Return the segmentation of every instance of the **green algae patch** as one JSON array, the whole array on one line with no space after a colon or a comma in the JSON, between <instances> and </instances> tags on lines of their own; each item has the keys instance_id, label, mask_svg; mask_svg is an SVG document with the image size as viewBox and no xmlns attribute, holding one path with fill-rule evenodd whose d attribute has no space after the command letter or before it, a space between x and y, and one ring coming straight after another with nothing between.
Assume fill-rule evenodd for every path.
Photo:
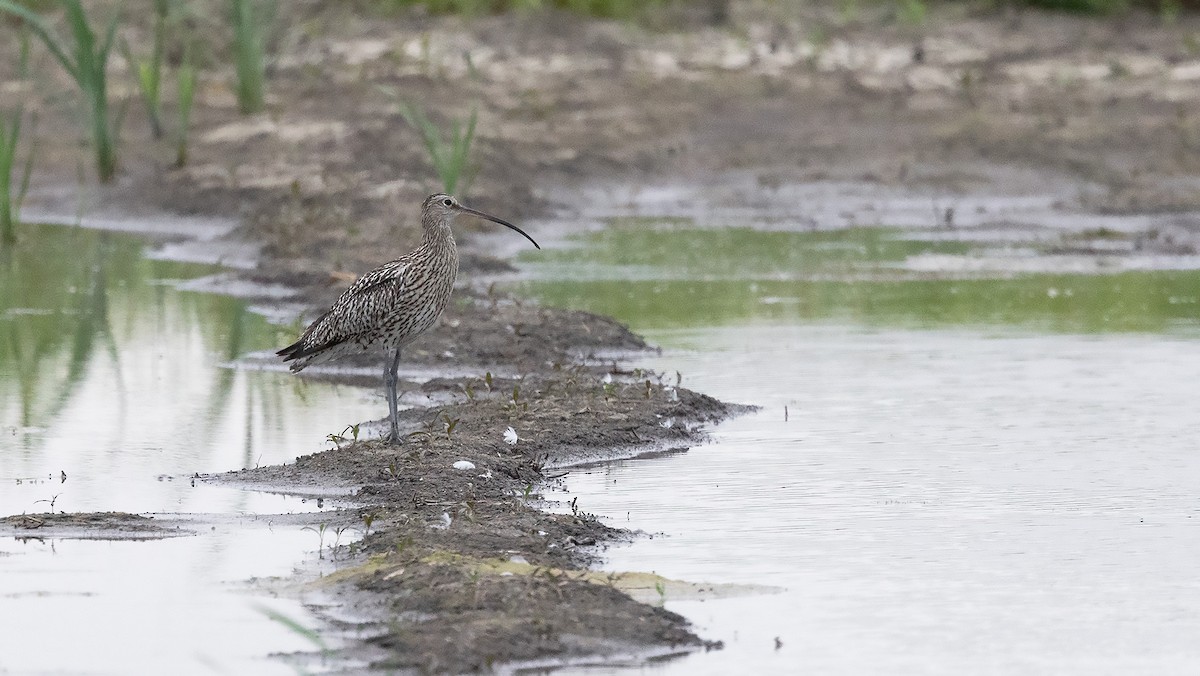
<instances>
[{"instance_id":1,"label":"green algae patch","mask_svg":"<svg viewBox=\"0 0 1200 676\"><path fill-rule=\"evenodd\" d=\"M1078 244L1129 240L1120 233L1099 230L1064 234L1060 242L1025 249L1008 244L946 241L947 234L883 228L857 228L823 232L763 231L747 228L707 229L670 221L620 220L607 230L571 238L566 248L519 257L530 278L516 289L548 306L578 309L615 317L640 331L804 322L839 322L871 327L930 328L982 327L1072 333L1195 331L1200 328L1200 271L1180 269L1125 270L1117 263L1130 252L1112 254L1113 266L1086 273L1073 272L1069 255ZM1031 259L1040 262L1032 269L1061 272L1022 272Z\"/></svg>"}]
</instances>

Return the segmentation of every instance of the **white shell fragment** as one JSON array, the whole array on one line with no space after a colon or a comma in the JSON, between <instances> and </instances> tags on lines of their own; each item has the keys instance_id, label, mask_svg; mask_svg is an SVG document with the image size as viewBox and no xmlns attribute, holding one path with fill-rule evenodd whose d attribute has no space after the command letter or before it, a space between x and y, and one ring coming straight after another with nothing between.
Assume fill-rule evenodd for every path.
<instances>
[{"instance_id":1,"label":"white shell fragment","mask_svg":"<svg viewBox=\"0 0 1200 676\"><path fill-rule=\"evenodd\" d=\"M509 426L504 433L504 440L510 445L514 445L518 442L519 438L515 430L512 426Z\"/></svg>"},{"instance_id":2,"label":"white shell fragment","mask_svg":"<svg viewBox=\"0 0 1200 676\"><path fill-rule=\"evenodd\" d=\"M456 470L473 470L477 467L475 464L469 461L465 460L460 460L453 463L452 467Z\"/></svg>"}]
</instances>

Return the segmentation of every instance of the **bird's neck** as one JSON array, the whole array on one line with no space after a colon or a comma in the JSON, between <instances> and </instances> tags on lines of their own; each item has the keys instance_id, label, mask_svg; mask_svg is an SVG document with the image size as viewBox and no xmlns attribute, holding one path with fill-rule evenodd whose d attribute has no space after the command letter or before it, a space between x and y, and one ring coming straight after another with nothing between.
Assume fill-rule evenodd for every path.
<instances>
[{"instance_id":1,"label":"bird's neck","mask_svg":"<svg viewBox=\"0 0 1200 676\"><path fill-rule=\"evenodd\" d=\"M425 224L422 247L433 257L449 261L457 261L457 252L455 239L449 225L444 223Z\"/></svg>"},{"instance_id":2,"label":"bird's neck","mask_svg":"<svg viewBox=\"0 0 1200 676\"><path fill-rule=\"evenodd\" d=\"M456 244L452 231L448 223L442 221L438 222L423 222L423 241L424 245L432 249L447 248L454 249Z\"/></svg>"}]
</instances>

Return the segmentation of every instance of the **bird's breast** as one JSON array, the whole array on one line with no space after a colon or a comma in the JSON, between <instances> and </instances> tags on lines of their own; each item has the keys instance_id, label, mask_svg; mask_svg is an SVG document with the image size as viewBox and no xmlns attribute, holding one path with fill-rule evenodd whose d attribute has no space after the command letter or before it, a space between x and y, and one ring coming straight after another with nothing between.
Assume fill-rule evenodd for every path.
<instances>
[{"instance_id":1,"label":"bird's breast","mask_svg":"<svg viewBox=\"0 0 1200 676\"><path fill-rule=\"evenodd\" d=\"M400 329L399 333L405 337L412 337L431 328L448 304L458 271L458 256L452 251L447 255L430 259L421 264L412 266L402 292L396 298L392 311L393 323Z\"/></svg>"}]
</instances>

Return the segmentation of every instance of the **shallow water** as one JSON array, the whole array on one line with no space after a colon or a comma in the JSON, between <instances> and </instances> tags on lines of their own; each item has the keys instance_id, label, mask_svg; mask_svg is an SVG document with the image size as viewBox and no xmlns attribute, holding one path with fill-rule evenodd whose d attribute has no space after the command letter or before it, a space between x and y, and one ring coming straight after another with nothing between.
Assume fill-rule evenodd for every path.
<instances>
[{"instance_id":1,"label":"shallow water","mask_svg":"<svg viewBox=\"0 0 1200 676\"><path fill-rule=\"evenodd\" d=\"M237 368L237 358L281 344L294 330L270 325L237 298L179 291L177 283L215 272L217 268L145 259L138 239L105 232L57 227L29 229L15 255L0 266L0 331L7 337L0 345L0 428L6 450L0 457L0 479L9 486L0 496L0 513L45 512L52 500L59 511L227 511L302 508L243 491L191 485L188 475L287 462L299 451L318 451L325 436L376 412L373 395L360 389L305 382L286 373Z\"/></svg>"},{"instance_id":2,"label":"shallow water","mask_svg":"<svg viewBox=\"0 0 1200 676\"><path fill-rule=\"evenodd\" d=\"M692 582L747 583L784 587L783 593L712 600L665 599L666 607L690 617L705 638L725 641L725 649L640 669L647 673L1192 673L1200 663L1200 593L1192 563L1200 556L1200 425L1193 399L1200 372L1197 305L1200 275L1192 271L1124 273L1116 276L1026 275L997 280L960 278L957 270L941 270L931 278L867 279L894 264L870 256L814 282L812 268L771 270L781 289L765 288L755 254L718 283L738 290L738 301L729 303L707 275L682 271L675 287L639 277L619 282L623 266L584 246L583 257L593 260L588 280L557 281L553 269L530 265L541 280L525 287L549 303L613 312L667 351L639 365L683 376L683 385L726 400L761 405L761 411L718 425L711 443L678 455L571 472L564 498L619 525L658 534L606 552L606 569L645 570ZM979 285L970 302L945 308L949 287ZM783 296L798 299L783 309L762 299ZM668 247L635 255L671 258ZM688 269L712 272L702 255ZM608 284L628 292L615 301Z\"/></svg>"},{"instance_id":3,"label":"shallow water","mask_svg":"<svg viewBox=\"0 0 1200 676\"><path fill-rule=\"evenodd\" d=\"M0 635L23 638L0 655L0 671L117 673L209 670L264 673L291 669L262 659L272 651L312 650L313 644L256 608L263 602L304 624L310 616L298 603L252 597L230 584L256 576L286 575L319 548L318 534L269 515L329 510L335 503L206 484L192 476L291 461L298 454L321 450L326 436L379 413L379 397L360 389L299 380L284 372L242 367L241 357L285 343L296 329L272 326L236 298L182 290L183 283L221 272L217 267L147 259L140 240L116 233L64 227L23 227L21 243L0 264L0 515L57 511L119 511L198 516L190 528L215 520L203 535L152 541L0 540ZM77 652L50 648L65 641L80 648ZM139 648L129 649L128 636L137 636Z\"/></svg>"},{"instance_id":4,"label":"shallow water","mask_svg":"<svg viewBox=\"0 0 1200 676\"><path fill-rule=\"evenodd\" d=\"M219 525L210 533L151 542L92 540L0 540L0 632L5 638L0 671L17 674L168 674L212 673L296 674L296 670L268 655L315 650L314 642L270 616L274 612L307 626L315 626L306 608L298 600L277 597L245 581L251 577L290 576L299 560L317 547L317 535L294 526L271 526L265 517L259 524L240 522Z\"/></svg>"},{"instance_id":5,"label":"shallow water","mask_svg":"<svg viewBox=\"0 0 1200 676\"><path fill-rule=\"evenodd\" d=\"M1080 265L1076 255L1047 255L1029 245L990 241L940 241L930 236L947 232L867 228L814 232L800 232L699 228L686 220L614 219L610 229L573 238L561 249L520 255L525 281L518 288L550 305L583 308L622 319L642 330L765 323L830 322L854 325L921 327L962 326L1020 326L1058 332L1195 330L1200 313L1200 269L1177 269L1179 258L1146 258L1122 253L1088 257L1089 265Z\"/></svg>"}]
</instances>

